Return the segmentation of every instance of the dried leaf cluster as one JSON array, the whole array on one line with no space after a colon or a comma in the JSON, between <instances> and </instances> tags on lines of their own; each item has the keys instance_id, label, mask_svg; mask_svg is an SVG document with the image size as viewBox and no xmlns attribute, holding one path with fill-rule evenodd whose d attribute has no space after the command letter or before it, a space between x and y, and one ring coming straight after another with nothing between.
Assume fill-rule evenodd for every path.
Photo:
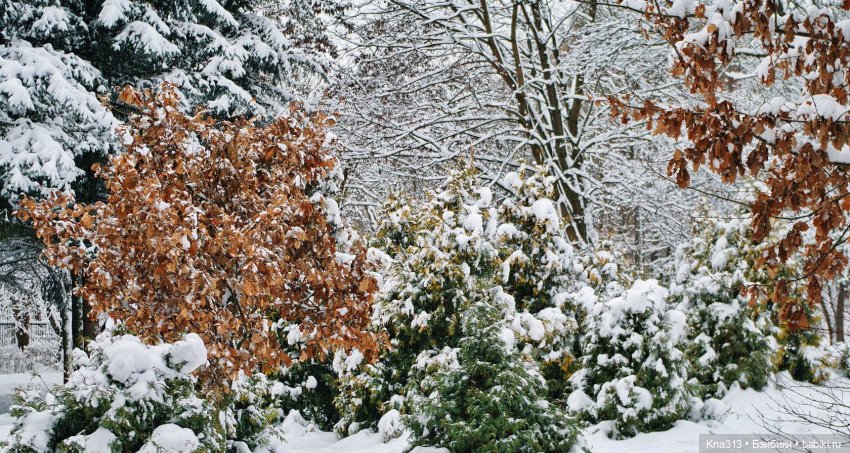
<instances>
[{"instance_id":1,"label":"dried leaf cluster","mask_svg":"<svg viewBox=\"0 0 850 453\"><path fill-rule=\"evenodd\" d=\"M191 117L179 111L179 97L173 86L166 85L156 94L125 89L120 99L139 110L124 129L126 150L95 171L105 181L108 200L89 205L76 204L71 195L55 194L42 203L29 198L22 202L19 217L32 221L39 237L46 243L46 255L52 263L69 269L84 278L78 293L91 304L93 314L106 313L148 340L177 341L185 331L201 334L210 352L207 383L220 383L242 370L268 372L290 362L296 354L299 359L320 358L338 348L357 348L369 357L377 347L378 338L367 330L377 280L370 274L363 247L357 245L351 255L337 253L334 224L325 208L329 203L317 189L338 163L330 152L332 142L325 130L333 120L323 115L306 116L294 105L289 115L262 127L253 120L218 122L201 113ZM288 344L294 324L299 335Z\"/></svg>"},{"instance_id":2,"label":"dried leaf cluster","mask_svg":"<svg viewBox=\"0 0 850 453\"><path fill-rule=\"evenodd\" d=\"M758 194L752 208L755 242L768 238L773 217L791 216L794 226L761 257L759 265L774 269L797 252L806 258L803 275L794 278L806 281L809 303L820 301L822 282L842 272L849 260L839 249L850 229L846 214L850 207L848 167L840 163L850 157L850 118L847 113L850 53L850 22L837 20L833 9L809 7L807 11L784 12L782 3L771 0L745 0L734 2L719 1L711 4L682 1L671 3L660 2L620 3L623 7L638 10L674 49L673 73L682 77L685 85L700 101L692 105L663 105L656 102L610 97L614 115L625 121L646 119L654 132L675 138L686 137L691 146L676 151L669 163L667 172L682 187L689 185L691 172L705 166L730 183L747 173L764 181L768 189ZM722 72L738 58L738 48L764 55L756 71L764 85L772 85L778 77L799 79L806 92L801 99L775 98L754 111L745 111L734 104L734 95L723 93ZM780 281L768 296L781 303L788 300L785 281ZM801 311L791 306L784 308L790 319Z\"/></svg>"}]
</instances>

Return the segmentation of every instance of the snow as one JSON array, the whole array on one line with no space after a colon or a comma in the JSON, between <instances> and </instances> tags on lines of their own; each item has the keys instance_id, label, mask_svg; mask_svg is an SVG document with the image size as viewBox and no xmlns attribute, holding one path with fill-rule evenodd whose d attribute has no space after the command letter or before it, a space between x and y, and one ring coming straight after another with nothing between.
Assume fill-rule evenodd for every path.
<instances>
[{"instance_id":1,"label":"snow","mask_svg":"<svg viewBox=\"0 0 850 453\"><path fill-rule=\"evenodd\" d=\"M378 423L378 431L382 436L384 441L386 442L390 440L401 436L404 432L404 427L402 423L400 411L393 409L382 416Z\"/></svg>"},{"instance_id":2,"label":"snow","mask_svg":"<svg viewBox=\"0 0 850 453\"><path fill-rule=\"evenodd\" d=\"M315 389L317 386L317 381L315 377L313 376L308 376L308 377L304 385L306 389Z\"/></svg>"},{"instance_id":3,"label":"snow","mask_svg":"<svg viewBox=\"0 0 850 453\"><path fill-rule=\"evenodd\" d=\"M560 227L560 220L553 201L545 198L537 199L532 205L531 208L535 216L539 222L544 223L548 222L555 231Z\"/></svg>"},{"instance_id":4,"label":"snow","mask_svg":"<svg viewBox=\"0 0 850 453\"><path fill-rule=\"evenodd\" d=\"M107 370L109 374L113 379L126 385L128 385L136 380L138 375L145 373L151 370L154 366L155 359L152 355L148 353L147 347L134 337L126 336L119 339L112 344L105 347L104 351L109 360L109 364Z\"/></svg>"},{"instance_id":5,"label":"snow","mask_svg":"<svg viewBox=\"0 0 850 453\"><path fill-rule=\"evenodd\" d=\"M0 165L7 169L0 184L4 196L27 191L45 191L52 188L64 190L83 172L75 164L75 156L88 152L103 154L108 151L113 127L118 123L88 88L100 84L100 73L88 63L72 55L53 50L50 46L34 47L25 41L19 41L0 47L0 123L6 123L6 128L0 140Z\"/></svg>"},{"instance_id":6,"label":"snow","mask_svg":"<svg viewBox=\"0 0 850 453\"><path fill-rule=\"evenodd\" d=\"M800 394L795 398L807 398L814 394L816 386L791 381L786 373L780 373L764 392L733 387L722 400L708 399L696 409L699 421L680 420L669 431L642 433L627 440L613 440L607 437L611 423L605 422L583 429L581 444L593 453L695 453L699 452L698 439L699 434L734 434L763 433L767 430L760 424L763 416L767 418L777 418L783 431L790 434L825 433L823 430L791 419L777 407L777 401L782 401L790 388ZM406 431L384 443L386 435L398 428L399 416L391 410L379 423L379 432L364 430L340 440L332 433L322 431L306 421L296 412L287 416L285 442L270 445L268 450L259 450L255 453L274 452L274 446L289 453L401 453L408 447ZM191 432L175 425L163 425L156 430L154 442L166 452L178 452L187 445L191 445L198 440ZM0 396L7 396L15 386L35 382L27 374L0 375ZM567 401L569 408L574 410L593 403L584 393L574 392ZM8 434L12 420L6 413L0 416L0 441ZM107 431L88 436L87 442L104 442L110 437ZM61 380L61 373L50 371L40 375L51 384ZM417 448L412 451L419 453L444 453L448 450L432 448ZM832 379L847 385L848 379L834 375ZM43 441L34 437L33 442Z\"/></svg>"},{"instance_id":7,"label":"snow","mask_svg":"<svg viewBox=\"0 0 850 453\"><path fill-rule=\"evenodd\" d=\"M139 50L149 55L164 56L177 56L180 52L179 48L165 37L155 28L146 22L138 21L133 21L125 26L123 30L115 38L114 50L119 50L122 45L131 46L139 44L140 48Z\"/></svg>"},{"instance_id":8,"label":"snow","mask_svg":"<svg viewBox=\"0 0 850 453\"><path fill-rule=\"evenodd\" d=\"M610 430L610 423L604 422L583 430L583 444L591 453L699 453L698 439L700 434L747 434L764 433L768 430L760 424L763 419L780 419L779 426L786 434L827 434L824 430L792 419L781 411L778 407L777 401L781 401L786 394L780 387L791 385L795 387L794 392L800 392L799 399L813 394L814 386L791 381L786 373L781 373L765 392L733 388L722 400L710 399L703 404L699 412L704 419L695 422L686 420L679 421L668 431L639 434L633 438L622 440L611 440L607 435ZM846 382L845 378L832 377L841 380Z\"/></svg>"},{"instance_id":9,"label":"snow","mask_svg":"<svg viewBox=\"0 0 850 453\"><path fill-rule=\"evenodd\" d=\"M582 390L578 390L571 393L568 397L567 402L567 406L570 411L576 412L585 410L593 405L594 401Z\"/></svg>"},{"instance_id":10,"label":"snow","mask_svg":"<svg viewBox=\"0 0 850 453\"><path fill-rule=\"evenodd\" d=\"M0 414L4 414L8 412L11 404L11 396L16 388L33 386L44 389L62 383L62 375L61 371L51 369L47 369L36 373L24 373L6 374L0 375ZM5 421L0 418L0 425L3 425ZM0 437L2 437L2 429L0 429Z\"/></svg>"},{"instance_id":11,"label":"snow","mask_svg":"<svg viewBox=\"0 0 850 453\"><path fill-rule=\"evenodd\" d=\"M510 223L503 223L498 226L497 231L497 237L501 238L503 237L508 238L512 238L516 237L519 233L519 231L516 226Z\"/></svg>"},{"instance_id":12,"label":"snow","mask_svg":"<svg viewBox=\"0 0 850 453\"><path fill-rule=\"evenodd\" d=\"M666 314L668 325L669 323L670 335L672 342L678 342L685 337L684 336L687 322L685 314L678 310L669 310Z\"/></svg>"},{"instance_id":13,"label":"snow","mask_svg":"<svg viewBox=\"0 0 850 453\"><path fill-rule=\"evenodd\" d=\"M517 172L508 172L504 177L502 181L505 186L510 188L515 191L522 187L522 179Z\"/></svg>"},{"instance_id":14,"label":"snow","mask_svg":"<svg viewBox=\"0 0 850 453\"><path fill-rule=\"evenodd\" d=\"M836 99L828 95L821 94L813 96L799 105L796 112L797 119L808 120L818 119L817 117L831 119L837 121L841 120L848 112L847 108L839 103Z\"/></svg>"},{"instance_id":15,"label":"snow","mask_svg":"<svg viewBox=\"0 0 850 453\"><path fill-rule=\"evenodd\" d=\"M671 7L667 8L667 14L683 18L690 14L694 13L696 6L696 2L692 0L675 0Z\"/></svg>"},{"instance_id":16,"label":"snow","mask_svg":"<svg viewBox=\"0 0 850 453\"><path fill-rule=\"evenodd\" d=\"M110 430L100 427L91 434L87 435L79 435L69 438L69 443L73 443L80 446L84 451L91 452L106 452L111 451L111 443L117 438Z\"/></svg>"},{"instance_id":17,"label":"snow","mask_svg":"<svg viewBox=\"0 0 850 453\"><path fill-rule=\"evenodd\" d=\"M217 0L200 0L200 4L210 13L220 19L223 23L235 28L239 26L239 24L229 11L228 12Z\"/></svg>"},{"instance_id":18,"label":"snow","mask_svg":"<svg viewBox=\"0 0 850 453\"><path fill-rule=\"evenodd\" d=\"M110 28L127 19L127 13L130 11L131 7L129 0L104 0L102 8L98 16L98 21L107 28Z\"/></svg>"},{"instance_id":19,"label":"snow","mask_svg":"<svg viewBox=\"0 0 850 453\"><path fill-rule=\"evenodd\" d=\"M48 434L51 430L57 416L48 412L32 412L27 414L24 420L22 429L20 433L21 444L31 447L36 451L47 451L49 440Z\"/></svg>"},{"instance_id":20,"label":"snow","mask_svg":"<svg viewBox=\"0 0 850 453\"><path fill-rule=\"evenodd\" d=\"M153 431L150 441L139 450L139 453L186 453L195 451L200 446L200 441L192 430L187 428L183 428L174 424L165 424L158 427Z\"/></svg>"},{"instance_id":21,"label":"snow","mask_svg":"<svg viewBox=\"0 0 850 453\"><path fill-rule=\"evenodd\" d=\"M834 163L843 164L850 164L850 147L844 146L839 150L837 149L830 143L827 147L827 152L829 161Z\"/></svg>"},{"instance_id":22,"label":"snow","mask_svg":"<svg viewBox=\"0 0 850 453\"><path fill-rule=\"evenodd\" d=\"M190 373L207 363L207 350L200 336L194 333L190 333L185 336L185 339L174 344L171 349L170 360L172 364L184 364L180 370L183 373Z\"/></svg>"}]
</instances>

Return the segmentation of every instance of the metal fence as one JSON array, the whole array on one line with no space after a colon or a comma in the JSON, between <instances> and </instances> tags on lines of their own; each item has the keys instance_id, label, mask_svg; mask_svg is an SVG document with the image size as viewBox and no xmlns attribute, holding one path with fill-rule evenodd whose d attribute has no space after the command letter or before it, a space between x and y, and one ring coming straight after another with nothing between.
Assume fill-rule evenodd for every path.
<instances>
[{"instance_id":1,"label":"metal fence","mask_svg":"<svg viewBox=\"0 0 850 453\"><path fill-rule=\"evenodd\" d=\"M42 321L31 322L28 329L30 337L29 344L22 350L18 348L15 332L17 323L3 320L0 324L0 373L16 373L34 371L46 366L54 365L59 362L61 356L60 339L48 322Z\"/></svg>"}]
</instances>

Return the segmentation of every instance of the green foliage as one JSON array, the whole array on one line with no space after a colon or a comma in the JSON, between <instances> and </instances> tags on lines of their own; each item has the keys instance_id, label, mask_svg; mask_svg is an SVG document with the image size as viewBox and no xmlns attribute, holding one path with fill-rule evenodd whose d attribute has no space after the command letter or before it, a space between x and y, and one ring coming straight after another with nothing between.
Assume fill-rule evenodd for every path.
<instances>
[{"instance_id":1,"label":"green foliage","mask_svg":"<svg viewBox=\"0 0 850 453\"><path fill-rule=\"evenodd\" d=\"M762 389L766 386L773 367L771 362L772 352L769 341L751 319L752 311L733 296L726 293L719 301L713 302L702 300L697 307L688 310L689 338L685 352L691 364L691 377L696 379L698 395L704 398L722 398L733 384L737 384L744 388Z\"/></svg>"},{"instance_id":2,"label":"green foliage","mask_svg":"<svg viewBox=\"0 0 850 453\"><path fill-rule=\"evenodd\" d=\"M79 367L65 385L55 387L46 393L33 389L22 390L16 396L12 414L16 419L6 451L15 452L65 451L72 452L107 451L120 452L155 451L176 434L197 452L220 452L225 448L225 438L213 405L196 395L194 378L189 374L206 360L204 345L196 335L189 335L186 340L171 345L147 346L131 335L115 336L104 334L91 344L89 355L78 351L76 362Z\"/></svg>"},{"instance_id":3,"label":"green foliage","mask_svg":"<svg viewBox=\"0 0 850 453\"><path fill-rule=\"evenodd\" d=\"M752 228L749 220L733 219L726 221L718 220L712 212L703 209L702 220L694 224L695 237L677 250L677 266L671 291L681 311L688 313L689 339L688 357L693 366L693 374L698 382L702 397L722 397L730 386L736 383L744 388L763 389L771 372L787 370L795 379L816 382L824 378L824 365L816 352L821 338L815 327L819 321L817 311L807 300L804 288L797 277L803 272L800 262L793 257L770 271L759 262L764 253L764 246L751 241ZM801 313L791 324L775 302L781 291L787 298L784 306L792 306ZM777 238L784 235L783 225L777 222L771 234ZM776 285L781 279L790 283L784 285Z\"/></svg>"},{"instance_id":4,"label":"green foliage","mask_svg":"<svg viewBox=\"0 0 850 453\"><path fill-rule=\"evenodd\" d=\"M330 430L339 419L333 400L337 392L336 387L337 375L329 364L315 362L295 363L281 374L271 378L258 372L249 377L242 374L232 383L231 390L224 402L227 414L228 436L232 445L243 445L253 451L260 446L267 446L274 442L286 442L280 426L291 411L299 412L298 419L304 418L323 430Z\"/></svg>"},{"instance_id":5,"label":"green foliage","mask_svg":"<svg viewBox=\"0 0 850 453\"><path fill-rule=\"evenodd\" d=\"M745 258L752 247L749 241L747 224L739 221L723 222L707 220L696 223L697 236L677 250L677 271L671 288L673 303L678 303L678 309L688 315L688 328L686 353L692 369L691 373L699 396L722 398L733 384L758 390L764 387L773 368L772 361L773 352L770 340L763 330L769 327L770 319L750 307L742 294L749 277L754 275L751 265Z\"/></svg>"},{"instance_id":6,"label":"green foliage","mask_svg":"<svg viewBox=\"0 0 850 453\"><path fill-rule=\"evenodd\" d=\"M470 304L469 291L478 281L492 278L496 265L496 252L486 234L485 227L494 215L489 208L493 196L488 189L478 187L474 169L469 169L452 175L443 191L429 193L425 202L419 205L402 198L391 198L382 215L383 221L376 235L375 245L386 264L384 285L373 315L373 326L387 334L392 342L376 364L362 364L357 360L350 366L341 363L341 394L337 401L338 411L344 415L336 431L343 433L362 425L375 426L381 414L390 409L389 403L393 396L403 397L409 378L408 374L418 354L422 351L456 345L460 334L460 314Z\"/></svg>"},{"instance_id":7,"label":"green foliage","mask_svg":"<svg viewBox=\"0 0 850 453\"><path fill-rule=\"evenodd\" d=\"M422 352L414 368L414 382L418 383L412 394L410 403L414 411L403 419L412 431L411 446L444 446L452 451L467 452L566 452L575 441L576 432L571 421L561 409L546 400L546 385L534 362L522 356L515 348L513 333L506 325L498 309L487 303L478 303L464 312L463 329L465 333L457 348L446 347L441 350Z\"/></svg>"},{"instance_id":8,"label":"green foliage","mask_svg":"<svg viewBox=\"0 0 850 453\"><path fill-rule=\"evenodd\" d=\"M582 369L569 378L575 389L568 398L568 407L589 422L613 420L613 438L631 437L640 432L668 430L674 422L686 416L690 408L691 392L687 385L688 365L680 349L685 327L685 315L679 311L667 309L667 291L654 280L636 280L632 287L616 298L594 305L590 313L587 330L582 340L584 354L581 358Z\"/></svg>"}]
</instances>

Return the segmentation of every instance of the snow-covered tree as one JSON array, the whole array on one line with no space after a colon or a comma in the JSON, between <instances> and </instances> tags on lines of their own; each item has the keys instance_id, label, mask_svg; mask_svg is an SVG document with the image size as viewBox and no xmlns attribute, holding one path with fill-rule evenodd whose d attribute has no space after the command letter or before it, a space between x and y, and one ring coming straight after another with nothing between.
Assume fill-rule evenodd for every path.
<instances>
[{"instance_id":1,"label":"snow-covered tree","mask_svg":"<svg viewBox=\"0 0 850 453\"><path fill-rule=\"evenodd\" d=\"M668 98L678 91L665 71L668 49L646 43L640 19L616 6L593 1L570 4L549 0L530 3L503 1L453 3L437 1L384 0L370 3L351 19L358 25L350 38L352 58L347 60L338 92L347 99L340 109L340 138L347 151L343 156L351 175L346 187L351 195L344 207L363 216L366 226L377 224L376 210L387 193L400 189L418 194L439 184L448 167L474 153L476 166L497 194L508 189L502 182L505 173L517 171L523 161L548 167L556 193L550 198L560 207L565 236L571 241L576 230L592 243L611 238L625 244L623 250L640 266L654 271L689 234L687 215L695 197L693 192L671 190L674 185L660 176L674 141L653 139L645 125L612 120L606 102L593 102L609 95L626 94L641 98Z\"/></svg>"},{"instance_id":2,"label":"snow-covered tree","mask_svg":"<svg viewBox=\"0 0 850 453\"><path fill-rule=\"evenodd\" d=\"M583 368L569 378L575 389L567 399L570 410L591 422L613 420L611 436L617 438L629 437L641 432L669 429L675 421L688 416L691 403L691 391L686 384L688 377L688 363L681 349L686 325L685 314L667 308L668 291L654 280L638 280L619 297L594 305L583 341L581 363Z\"/></svg>"},{"instance_id":3,"label":"snow-covered tree","mask_svg":"<svg viewBox=\"0 0 850 453\"><path fill-rule=\"evenodd\" d=\"M498 305L502 301L485 299L477 301L462 314L462 337L455 348L447 346L440 350L428 350L419 355L413 369L414 388L410 395L412 413L403 419L412 429L411 445L446 447L452 451L477 452L515 452L519 451L560 452L569 450L577 437L574 423L559 406L548 401L545 382L534 361L517 350L513 332L504 320L504 311L512 308Z\"/></svg>"},{"instance_id":4,"label":"snow-covered tree","mask_svg":"<svg viewBox=\"0 0 850 453\"><path fill-rule=\"evenodd\" d=\"M126 84L138 89L154 87L167 80L179 87L181 107L188 111L203 107L217 116L284 114L290 100L302 100L320 90L327 75L333 46L326 37L330 18L340 16L343 5L332 0L312 2L294 1L271 12L268 2L201 0L176 1L106 0L7 0L0 3L0 214L16 209L21 193L41 197L53 190L75 193L77 200L88 202L104 199L104 190L92 173L92 164L105 162L110 154L120 151L120 141L113 128L134 109L118 100L118 93ZM65 278L51 303L62 307L68 345L84 346L84 336L90 339L95 326L88 321L89 306L66 291L83 283ZM31 238L31 230L16 228L16 221L1 221L0 228ZM30 268L38 255L37 250L29 261L8 260Z\"/></svg>"},{"instance_id":5,"label":"snow-covered tree","mask_svg":"<svg viewBox=\"0 0 850 453\"><path fill-rule=\"evenodd\" d=\"M25 40L9 45L0 45L0 142L0 195L7 210L21 193L44 195L51 190L70 190L86 170L85 163L101 158L117 148L113 129L119 123L97 97L106 82L97 68L77 56L57 50L49 45L35 47Z\"/></svg>"},{"instance_id":6,"label":"snow-covered tree","mask_svg":"<svg viewBox=\"0 0 850 453\"><path fill-rule=\"evenodd\" d=\"M409 371L422 351L457 345L460 333L460 315L470 303L470 290L476 286L477 280L490 278L496 270L496 252L487 234L488 225L493 225L495 213L491 209L492 195L489 189L479 186L473 169L468 169L452 175L443 191L430 193L421 205L403 197L389 202L383 215L384 221L376 236L375 245L390 263L373 316L373 326L387 334L391 345L376 363L360 368L345 369L340 397L337 403L343 416L340 428L344 433L355 422L376 423L395 394L403 398L409 381Z\"/></svg>"},{"instance_id":7,"label":"snow-covered tree","mask_svg":"<svg viewBox=\"0 0 850 453\"><path fill-rule=\"evenodd\" d=\"M178 94L167 84L156 96L127 89L121 98L143 113L132 117L126 131L127 149L99 170L110 196L106 202L76 205L72 196L59 195L39 203L29 198L22 202L21 216L33 222L51 263L86 278L79 292L95 311L120 320L130 329L145 338L173 340L184 333L197 330L210 350L211 363L203 383L222 387L241 370L273 372L295 360L320 359L340 348L357 347L366 354L376 351L377 336L367 330L376 283L362 249L346 254L336 248L340 220L335 202L321 190L337 164L326 129L330 120L322 115L308 115L296 109L266 126L255 125L255 120L217 121L204 115L188 116L178 108ZM298 356L283 348L289 344Z\"/></svg>"},{"instance_id":8,"label":"snow-covered tree","mask_svg":"<svg viewBox=\"0 0 850 453\"><path fill-rule=\"evenodd\" d=\"M324 70L308 49L293 47L276 22L252 11L250 2L193 1L156 3L133 0L105 0L85 3L75 1L9 0L0 8L0 64L0 164L2 171L0 194L9 202L21 193L43 193L52 189L69 190L75 187L83 198L92 199L98 197L82 178L93 164L119 148L113 130L118 122L101 101L117 99L117 89L127 84L139 88L156 86L164 80L178 85L185 108L203 106L218 115L282 113L284 104L297 96L287 90L287 81L297 79L298 68L308 68L312 74ZM120 117L125 115L125 106L119 106Z\"/></svg>"},{"instance_id":9,"label":"snow-covered tree","mask_svg":"<svg viewBox=\"0 0 850 453\"><path fill-rule=\"evenodd\" d=\"M217 410L195 392L196 380L191 373L207 363L206 349L200 337L192 333L176 343L148 346L135 336L104 333L91 343L88 355L79 350L75 360L78 368L65 385L56 387L44 393L43 389L33 388L21 390L16 396L16 406L11 410L16 422L4 451L23 452L63 451L80 452L137 451L147 453L162 451L224 451L226 438L218 424Z\"/></svg>"},{"instance_id":10,"label":"snow-covered tree","mask_svg":"<svg viewBox=\"0 0 850 453\"><path fill-rule=\"evenodd\" d=\"M671 289L673 303L678 303L678 309L687 314L688 330L685 351L691 363L691 376L697 380L700 396L721 398L735 382L742 387L759 390L765 386L773 369L774 341L765 330L769 330L771 321L770 316L751 307L745 296L747 278L752 275L746 255L754 249L749 239L748 223L740 220L721 222L707 216L695 225L696 238L682 245L677 251L676 274Z\"/></svg>"},{"instance_id":11,"label":"snow-covered tree","mask_svg":"<svg viewBox=\"0 0 850 453\"><path fill-rule=\"evenodd\" d=\"M555 179L541 166L531 172L522 166L518 172L508 172L502 182L510 191L497 207L498 223L494 237L499 259L498 283L502 286L506 296L512 299L514 308L509 314L511 327L518 337L520 349L534 357L547 380L552 398L562 398L566 377L577 368L575 346L579 320L582 316L572 299L573 293L590 284L591 266L585 266L586 258L568 242L553 198L555 194Z\"/></svg>"},{"instance_id":12,"label":"snow-covered tree","mask_svg":"<svg viewBox=\"0 0 850 453\"><path fill-rule=\"evenodd\" d=\"M139 89L169 81L179 87L186 106L202 105L218 115L280 114L284 104L299 96L289 90L302 74L324 74L327 64L322 55L327 51L318 46L328 45L321 22L314 21L310 27L293 27L285 10L279 13L278 22L254 10L259 5L243 0L223 2L215 0L192 0L181 2L145 2L137 0L103 0L85 3L70 1L17 0L6 2L0 23L7 46L31 45L69 54L86 61L100 72L106 90L129 84ZM310 14L322 14L319 10L298 8L304 22ZM293 45L292 39L298 39L298 46Z\"/></svg>"}]
</instances>

